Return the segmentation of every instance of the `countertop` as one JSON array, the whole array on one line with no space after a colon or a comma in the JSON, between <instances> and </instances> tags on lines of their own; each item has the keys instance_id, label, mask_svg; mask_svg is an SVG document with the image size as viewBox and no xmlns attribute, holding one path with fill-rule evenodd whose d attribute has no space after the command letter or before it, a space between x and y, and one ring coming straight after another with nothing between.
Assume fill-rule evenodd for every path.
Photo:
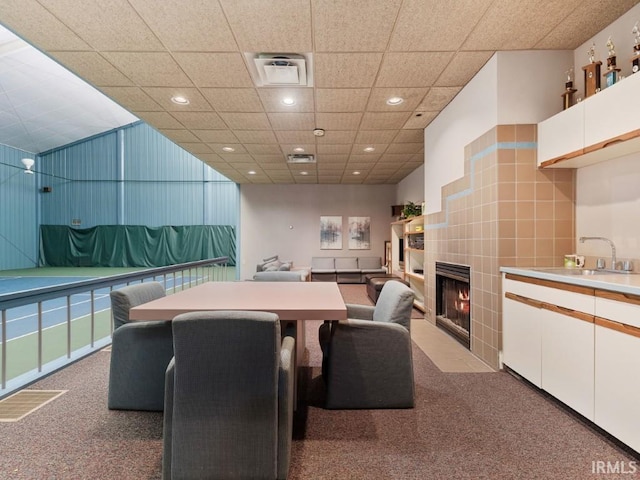
<instances>
[{"instance_id":1,"label":"countertop","mask_svg":"<svg viewBox=\"0 0 640 480\"><path fill-rule=\"evenodd\" d=\"M640 295L640 273L632 273L628 274L620 273L600 273L593 275L586 275L554 273L552 267L533 267L529 268L515 267L501 267L500 272L540 279L559 282L624 293L636 295ZM556 268L559 272L567 269L561 268Z\"/></svg>"}]
</instances>

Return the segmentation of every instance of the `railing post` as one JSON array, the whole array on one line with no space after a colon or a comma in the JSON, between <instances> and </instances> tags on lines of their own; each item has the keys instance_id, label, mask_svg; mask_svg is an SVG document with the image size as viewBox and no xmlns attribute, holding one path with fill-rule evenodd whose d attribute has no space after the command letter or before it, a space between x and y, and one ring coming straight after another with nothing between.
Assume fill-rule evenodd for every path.
<instances>
[{"instance_id":1,"label":"railing post","mask_svg":"<svg viewBox=\"0 0 640 480\"><path fill-rule=\"evenodd\" d=\"M90 345L92 349L94 347L95 327L95 290L91 289L90 297L91 301L91 334Z\"/></svg>"},{"instance_id":2,"label":"railing post","mask_svg":"<svg viewBox=\"0 0 640 480\"><path fill-rule=\"evenodd\" d=\"M67 298L67 358L71 358L71 296L67 294L66 300Z\"/></svg>"},{"instance_id":3,"label":"railing post","mask_svg":"<svg viewBox=\"0 0 640 480\"><path fill-rule=\"evenodd\" d=\"M38 323L37 342L38 346L37 357L37 361L38 371L41 372L42 370L43 345L42 328L42 303L41 301L37 303L38 313Z\"/></svg>"},{"instance_id":4,"label":"railing post","mask_svg":"<svg viewBox=\"0 0 640 480\"><path fill-rule=\"evenodd\" d=\"M7 364L7 338L6 328L7 318L6 311L4 308L2 312L1 339L2 353L1 363L2 361L1 375L0 373L1 380L1 384L3 391L6 387L6 383L7 369L6 362Z\"/></svg>"}]
</instances>

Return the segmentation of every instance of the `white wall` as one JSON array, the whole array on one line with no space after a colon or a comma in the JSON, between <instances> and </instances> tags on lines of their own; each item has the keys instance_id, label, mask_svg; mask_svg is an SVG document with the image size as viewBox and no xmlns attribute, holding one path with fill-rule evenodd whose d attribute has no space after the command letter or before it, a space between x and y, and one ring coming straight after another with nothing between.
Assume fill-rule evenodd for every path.
<instances>
[{"instance_id":1,"label":"white wall","mask_svg":"<svg viewBox=\"0 0 640 480\"><path fill-rule=\"evenodd\" d=\"M294 266L309 266L312 256L379 256L384 262L384 241L390 238L391 206L395 201L395 185L244 185L240 187L241 208L240 217L240 279L252 278L256 265L261 259L277 253L281 259L294 261ZM343 250L320 250L319 232L320 216L341 215L343 219ZM371 216L371 250L348 250L347 235L348 216Z\"/></svg>"},{"instance_id":2,"label":"white wall","mask_svg":"<svg viewBox=\"0 0 640 480\"><path fill-rule=\"evenodd\" d=\"M396 187L396 199L394 205L404 205L410 202L420 205L424 199L425 186L424 165L422 165L398 183Z\"/></svg>"},{"instance_id":3,"label":"white wall","mask_svg":"<svg viewBox=\"0 0 640 480\"><path fill-rule=\"evenodd\" d=\"M464 150L465 146L497 124L497 58L495 54L478 73L425 129L425 191L426 213L432 213L441 211L441 187L463 176L464 172Z\"/></svg>"},{"instance_id":4,"label":"white wall","mask_svg":"<svg viewBox=\"0 0 640 480\"><path fill-rule=\"evenodd\" d=\"M576 237L585 236L604 236L615 242L619 259L635 259L635 270L640 270L640 225L640 153L578 169L576 175ZM630 74L633 39L631 32L633 26L640 18L640 3L574 51L576 67L580 74L575 76L581 82L576 86L583 95L582 66L588 63L587 51L595 40L596 46L596 57L606 65L607 50L605 45L610 35L616 47L617 63L625 76ZM581 244L576 240L576 251L585 255L610 258L610 249L605 242L588 242Z\"/></svg>"}]
</instances>

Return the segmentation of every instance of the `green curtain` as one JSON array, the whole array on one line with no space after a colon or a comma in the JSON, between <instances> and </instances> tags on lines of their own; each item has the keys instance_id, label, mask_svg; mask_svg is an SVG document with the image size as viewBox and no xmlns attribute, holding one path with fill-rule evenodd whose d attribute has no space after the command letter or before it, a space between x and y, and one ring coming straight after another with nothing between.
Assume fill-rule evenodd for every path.
<instances>
[{"instance_id":1,"label":"green curtain","mask_svg":"<svg viewBox=\"0 0 640 480\"><path fill-rule=\"evenodd\" d=\"M229 265L235 265L236 256L235 227L227 225L170 226L152 227L128 225L104 225L83 229L72 228L64 225L41 225L40 248L40 266L85 266L108 267L157 267L225 256L229 257Z\"/></svg>"}]
</instances>

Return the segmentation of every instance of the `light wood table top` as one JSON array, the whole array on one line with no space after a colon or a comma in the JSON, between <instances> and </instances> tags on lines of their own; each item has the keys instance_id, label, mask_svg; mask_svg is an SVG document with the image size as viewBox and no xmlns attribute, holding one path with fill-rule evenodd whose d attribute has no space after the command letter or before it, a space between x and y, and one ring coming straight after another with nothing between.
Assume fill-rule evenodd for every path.
<instances>
[{"instance_id":1,"label":"light wood table top","mask_svg":"<svg viewBox=\"0 0 640 480\"><path fill-rule=\"evenodd\" d=\"M237 282L208 282L132 308L130 312L130 320L171 320L178 314L197 311L230 310L265 311L276 313L281 320L343 320L347 318L346 307L337 283L329 282L270 282L241 281Z\"/></svg>"}]
</instances>

